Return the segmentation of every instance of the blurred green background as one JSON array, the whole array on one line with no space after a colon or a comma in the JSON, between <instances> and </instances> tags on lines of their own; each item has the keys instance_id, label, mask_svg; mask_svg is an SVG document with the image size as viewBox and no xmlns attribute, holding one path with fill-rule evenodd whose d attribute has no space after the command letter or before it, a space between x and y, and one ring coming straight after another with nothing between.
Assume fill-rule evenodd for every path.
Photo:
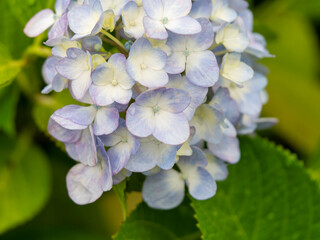
<instances>
[{"instance_id":1,"label":"blurred green background","mask_svg":"<svg viewBox=\"0 0 320 240\"><path fill-rule=\"evenodd\" d=\"M108 239L118 230L122 220L121 206L113 191L106 193L96 203L85 206L77 206L69 199L65 185L65 175L74 162L49 137L46 131L47 120L53 111L72 101L65 92L59 95L41 96L40 91L44 85L40 71L44 58L34 56L37 55L46 56L47 50L39 47L39 43L45 39L44 35L33 40L25 37L22 31L25 24L35 13L42 9L53 5L53 1L41 0L0 0L0 88L0 137L0 239ZM261 61L269 68L269 102L264 108L262 115L279 118L279 124L270 130L261 132L259 134L283 145L302 158L314 179L320 180L320 59L319 49L320 27L320 0L272 0L261 1L255 0L250 3L255 16L255 31L261 33L266 37L269 51L277 57ZM134 208L141 199L139 194L133 193L128 196L128 211ZM10 78L10 83L3 84Z\"/></svg>"}]
</instances>

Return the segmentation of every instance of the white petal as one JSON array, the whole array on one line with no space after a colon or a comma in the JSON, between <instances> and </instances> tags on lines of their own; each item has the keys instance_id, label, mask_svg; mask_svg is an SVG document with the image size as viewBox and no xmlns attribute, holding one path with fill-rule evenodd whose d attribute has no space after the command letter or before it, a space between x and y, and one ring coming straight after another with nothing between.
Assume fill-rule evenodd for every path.
<instances>
[{"instance_id":1,"label":"white petal","mask_svg":"<svg viewBox=\"0 0 320 240\"><path fill-rule=\"evenodd\" d=\"M91 77L91 71L88 71L84 72L76 79L70 82L70 90L73 96L78 100L83 98L87 92L92 82Z\"/></svg>"},{"instance_id":2,"label":"white petal","mask_svg":"<svg viewBox=\"0 0 320 240\"><path fill-rule=\"evenodd\" d=\"M204 51L202 52L194 52L188 57L186 67L186 74L188 79L194 84L198 86L205 87L210 87L214 85L218 80L219 76L219 69L217 61L214 55L211 51Z\"/></svg>"},{"instance_id":3,"label":"white petal","mask_svg":"<svg viewBox=\"0 0 320 240\"><path fill-rule=\"evenodd\" d=\"M67 179L67 186L69 195L72 200L77 204L82 205L91 203L95 201L102 195L103 191L101 187L102 183L102 171L100 166L91 167L81 164L77 164L68 172Z\"/></svg>"},{"instance_id":4,"label":"white petal","mask_svg":"<svg viewBox=\"0 0 320 240\"><path fill-rule=\"evenodd\" d=\"M167 72L170 74L177 74L182 73L185 69L186 61L186 57L183 52L174 52L169 56L168 57L167 62L165 68L166 72Z\"/></svg>"},{"instance_id":5,"label":"white petal","mask_svg":"<svg viewBox=\"0 0 320 240\"><path fill-rule=\"evenodd\" d=\"M146 137L150 135L154 132L155 126L155 119L154 114L152 110L152 108L146 107L142 107L134 103L133 104L132 103L127 111L126 119L126 123L129 131L134 135L140 137Z\"/></svg>"},{"instance_id":6,"label":"white petal","mask_svg":"<svg viewBox=\"0 0 320 240\"><path fill-rule=\"evenodd\" d=\"M181 17L188 15L191 9L192 5L192 4L191 0L163 0L164 12L164 16L170 19L173 19Z\"/></svg>"},{"instance_id":7,"label":"white petal","mask_svg":"<svg viewBox=\"0 0 320 240\"><path fill-rule=\"evenodd\" d=\"M155 116L155 129L153 133L153 136L160 141L166 144L172 145L176 145L181 144L188 140L188 139L190 135L190 129L188 121L184 113L172 113L163 111L159 111Z\"/></svg>"},{"instance_id":8,"label":"white petal","mask_svg":"<svg viewBox=\"0 0 320 240\"><path fill-rule=\"evenodd\" d=\"M72 130L81 130L87 128L92 123L95 116L96 112L95 108L91 107L86 107L75 105L68 105L58 110L50 117L61 126L67 129Z\"/></svg>"},{"instance_id":9,"label":"white petal","mask_svg":"<svg viewBox=\"0 0 320 240\"><path fill-rule=\"evenodd\" d=\"M143 19L143 23L147 38L148 37L154 39L166 39L168 38L168 34L164 25L161 21L156 20L152 19L147 16L146 15Z\"/></svg>"},{"instance_id":10,"label":"white petal","mask_svg":"<svg viewBox=\"0 0 320 240\"><path fill-rule=\"evenodd\" d=\"M162 19L163 15L163 10L164 12L163 5L163 1L161 0L143 0L143 7L146 13L150 18L154 19L158 19L158 20Z\"/></svg>"},{"instance_id":11,"label":"white petal","mask_svg":"<svg viewBox=\"0 0 320 240\"><path fill-rule=\"evenodd\" d=\"M201 167L197 167L199 168L193 170L188 176L186 180L190 195L194 198L198 200L203 200L208 199L215 195L217 188L216 182L215 182L213 178L208 171Z\"/></svg>"},{"instance_id":12,"label":"white petal","mask_svg":"<svg viewBox=\"0 0 320 240\"><path fill-rule=\"evenodd\" d=\"M190 122L190 126L194 126L196 129L195 135L193 137L191 141L191 144L195 144L201 140L204 140L208 142L218 143L221 140L222 136L222 131L221 124L224 118L223 119L223 114L220 110L213 108L207 104L203 104L197 109L195 114L193 118Z\"/></svg>"},{"instance_id":13,"label":"white petal","mask_svg":"<svg viewBox=\"0 0 320 240\"><path fill-rule=\"evenodd\" d=\"M90 127L82 131L81 137L80 138L77 142L71 143L67 143L65 144L67 153L68 153L71 158L82 163L86 165L92 166L96 166L97 162L96 145L95 140L91 126Z\"/></svg>"},{"instance_id":14,"label":"white petal","mask_svg":"<svg viewBox=\"0 0 320 240\"><path fill-rule=\"evenodd\" d=\"M95 118L94 124L93 126L94 134L98 136L101 135L107 135L113 132L118 128L119 122L119 113L117 109L115 108L101 107L103 108L98 109Z\"/></svg>"},{"instance_id":15,"label":"white petal","mask_svg":"<svg viewBox=\"0 0 320 240\"><path fill-rule=\"evenodd\" d=\"M35 37L39 35L47 29L52 25L54 24L54 14L52 10L48 9L44 9L36 14L36 15L32 17L26 25L24 29L24 33L29 37Z\"/></svg>"},{"instance_id":16,"label":"white petal","mask_svg":"<svg viewBox=\"0 0 320 240\"><path fill-rule=\"evenodd\" d=\"M228 175L228 170L226 165L223 161L216 158L211 154L210 153L206 153L206 156L208 160L208 163L206 167L205 168L212 176L216 181L222 181L226 179Z\"/></svg>"},{"instance_id":17,"label":"white petal","mask_svg":"<svg viewBox=\"0 0 320 240\"><path fill-rule=\"evenodd\" d=\"M233 164L238 162L240 159L240 155L239 142L237 138L224 136L219 144L214 144L208 143L209 150L217 157L223 160Z\"/></svg>"},{"instance_id":18,"label":"white petal","mask_svg":"<svg viewBox=\"0 0 320 240\"><path fill-rule=\"evenodd\" d=\"M238 84L242 84L243 82L247 81L253 77L254 72L252 68L243 62L240 61L241 57L241 55L237 53L227 53L223 58L223 60L220 71L222 76L225 78L230 80Z\"/></svg>"},{"instance_id":19,"label":"white petal","mask_svg":"<svg viewBox=\"0 0 320 240\"><path fill-rule=\"evenodd\" d=\"M196 34L201 32L201 26L199 22L192 18L188 16L184 16L186 17L181 17L176 19L168 20L170 21L166 24L165 25L166 28L171 31L178 34Z\"/></svg>"}]
</instances>

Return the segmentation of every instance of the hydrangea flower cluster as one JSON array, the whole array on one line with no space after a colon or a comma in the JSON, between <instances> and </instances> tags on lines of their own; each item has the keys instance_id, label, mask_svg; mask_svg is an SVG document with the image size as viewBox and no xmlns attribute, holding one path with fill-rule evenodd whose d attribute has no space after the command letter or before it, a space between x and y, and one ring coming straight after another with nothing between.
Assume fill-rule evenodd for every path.
<instances>
[{"instance_id":1,"label":"hydrangea flower cluster","mask_svg":"<svg viewBox=\"0 0 320 240\"><path fill-rule=\"evenodd\" d=\"M216 181L224 180L228 174L227 165L239 162L240 153L237 135L253 133L256 129L269 127L275 123L275 119L259 117L262 106L267 100L265 89L267 82L264 68L257 64L258 59L271 56L267 50L263 36L252 32L253 17L246 1L240 0L57 0L54 11L46 9L36 14L27 24L24 30L26 35L34 37L49 29L48 40L44 43L52 48L52 54L43 65L43 75L47 85L42 91L45 95L53 91L60 92L67 89L79 105L69 105L58 110L51 116L48 126L49 133L57 140L63 142L70 157L78 162L67 174L67 186L70 197L76 204L87 204L95 201L106 191L136 172L147 175L142 190L143 198L151 208L168 209L178 206L183 200L186 186L191 196L200 200L211 198L216 194Z\"/></svg>"}]
</instances>

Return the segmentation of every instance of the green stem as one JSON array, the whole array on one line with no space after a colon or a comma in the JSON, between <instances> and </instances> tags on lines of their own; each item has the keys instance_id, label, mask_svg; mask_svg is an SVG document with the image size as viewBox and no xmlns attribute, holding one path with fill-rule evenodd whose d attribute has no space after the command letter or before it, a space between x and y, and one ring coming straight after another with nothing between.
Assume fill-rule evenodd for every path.
<instances>
[{"instance_id":1,"label":"green stem","mask_svg":"<svg viewBox=\"0 0 320 240\"><path fill-rule=\"evenodd\" d=\"M226 50L222 50L224 51L220 51L214 52L215 56L220 56L225 54L229 52Z\"/></svg>"},{"instance_id":2,"label":"green stem","mask_svg":"<svg viewBox=\"0 0 320 240\"><path fill-rule=\"evenodd\" d=\"M51 54L51 49L48 47L41 46L37 45L31 45L25 52L25 57L34 56L45 58L49 57L52 53Z\"/></svg>"},{"instance_id":3,"label":"green stem","mask_svg":"<svg viewBox=\"0 0 320 240\"><path fill-rule=\"evenodd\" d=\"M212 50L217 47L223 45L221 43L219 44L214 43L208 50Z\"/></svg>"},{"instance_id":4,"label":"green stem","mask_svg":"<svg viewBox=\"0 0 320 240\"><path fill-rule=\"evenodd\" d=\"M122 43L118 39L108 32L103 29L102 28L101 32L110 39L121 49L118 49L125 53L128 53L128 51Z\"/></svg>"}]
</instances>

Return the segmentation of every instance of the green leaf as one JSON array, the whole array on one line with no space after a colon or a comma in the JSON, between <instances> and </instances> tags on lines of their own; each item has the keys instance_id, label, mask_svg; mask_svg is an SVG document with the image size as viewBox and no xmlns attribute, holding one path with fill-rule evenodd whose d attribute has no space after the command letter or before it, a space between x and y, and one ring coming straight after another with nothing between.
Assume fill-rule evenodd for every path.
<instances>
[{"instance_id":1,"label":"green leaf","mask_svg":"<svg viewBox=\"0 0 320 240\"><path fill-rule=\"evenodd\" d=\"M5 86L11 83L16 76L17 76L20 71L23 64L21 61L17 61L13 60L12 59L8 50L4 45L0 43L0 88Z\"/></svg>"},{"instance_id":2,"label":"green leaf","mask_svg":"<svg viewBox=\"0 0 320 240\"><path fill-rule=\"evenodd\" d=\"M15 120L17 104L19 96L19 92L17 87L15 86L11 86L8 88L4 89L0 89L0 130L2 130L10 136L14 136L15 132Z\"/></svg>"},{"instance_id":3,"label":"green leaf","mask_svg":"<svg viewBox=\"0 0 320 240\"><path fill-rule=\"evenodd\" d=\"M317 37L314 28L306 17L289 11L287 1L267 1L256 10L255 16L259 21L256 30L264 35L269 36L268 32L272 32L274 36L268 40L268 48L272 54L276 54L276 58L266 59L262 62L270 69L269 82L267 89L269 96L269 103L263 108L263 115L277 117L279 122L274 129L285 140L292 146L299 151L305 154L311 154L315 149L317 143L320 138L320 130L319 126L320 118L320 111L316 110L315 103L320 102L320 97L319 93L320 89L318 82L319 57ZM267 33L265 29L269 30Z\"/></svg>"},{"instance_id":4,"label":"green leaf","mask_svg":"<svg viewBox=\"0 0 320 240\"><path fill-rule=\"evenodd\" d=\"M127 210L126 195L125 191L126 187L126 181L122 181L122 182L118 184L113 186L113 189L119 200L121 205L123 216L124 220L126 220L127 214Z\"/></svg>"},{"instance_id":5,"label":"green leaf","mask_svg":"<svg viewBox=\"0 0 320 240\"><path fill-rule=\"evenodd\" d=\"M164 211L151 209L144 203L140 204L131 214L125 223L121 227L119 233L113 238L116 240L136 240L140 239L147 240L176 240L180 239L191 240L200 239L200 233L196 227L196 222L193 216L194 213L190 207L188 201L185 201L184 203L174 210Z\"/></svg>"},{"instance_id":6,"label":"green leaf","mask_svg":"<svg viewBox=\"0 0 320 240\"><path fill-rule=\"evenodd\" d=\"M18 144L11 141L6 137L0 136L0 140L1 144L0 149L0 153L1 157L0 162L0 217L0 234L16 226L21 224L30 219L39 212L46 202L48 198L50 190L50 174L49 167L46 156L44 154L40 149L30 144L30 134L26 134L19 137Z\"/></svg>"},{"instance_id":7,"label":"green leaf","mask_svg":"<svg viewBox=\"0 0 320 240\"><path fill-rule=\"evenodd\" d=\"M296 0L293 0L289 1L290 6L289 5L290 10L293 10L306 15L310 17L319 19L320 17L320 0L314 0L304 1ZM284 0L287 1L288 1L288 0Z\"/></svg>"},{"instance_id":8,"label":"green leaf","mask_svg":"<svg viewBox=\"0 0 320 240\"><path fill-rule=\"evenodd\" d=\"M247 240L251 239L268 240L272 239L283 240L311 240L320 239L320 197L319 190L314 182L311 181L309 176L300 162L294 156L266 140L258 138L252 139L244 136L241 140L241 149L242 157L239 163L235 165L229 166L229 176L227 180L218 184L218 190L216 196L206 201L202 201L192 200L192 204L199 222L199 227L203 234L203 239L226 240Z\"/></svg>"},{"instance_id":9,"label":"green leaf","mask_svg":"<svg viewBox=\"0 0 320 240\"><path fill-rule=\"evenodd\" d=\"M308 170L313 180L317 181L320 185L320 143L319 141L317 150L313 153L312 157L309 159L308 164Z\"/></svg>"}]
</instances>

